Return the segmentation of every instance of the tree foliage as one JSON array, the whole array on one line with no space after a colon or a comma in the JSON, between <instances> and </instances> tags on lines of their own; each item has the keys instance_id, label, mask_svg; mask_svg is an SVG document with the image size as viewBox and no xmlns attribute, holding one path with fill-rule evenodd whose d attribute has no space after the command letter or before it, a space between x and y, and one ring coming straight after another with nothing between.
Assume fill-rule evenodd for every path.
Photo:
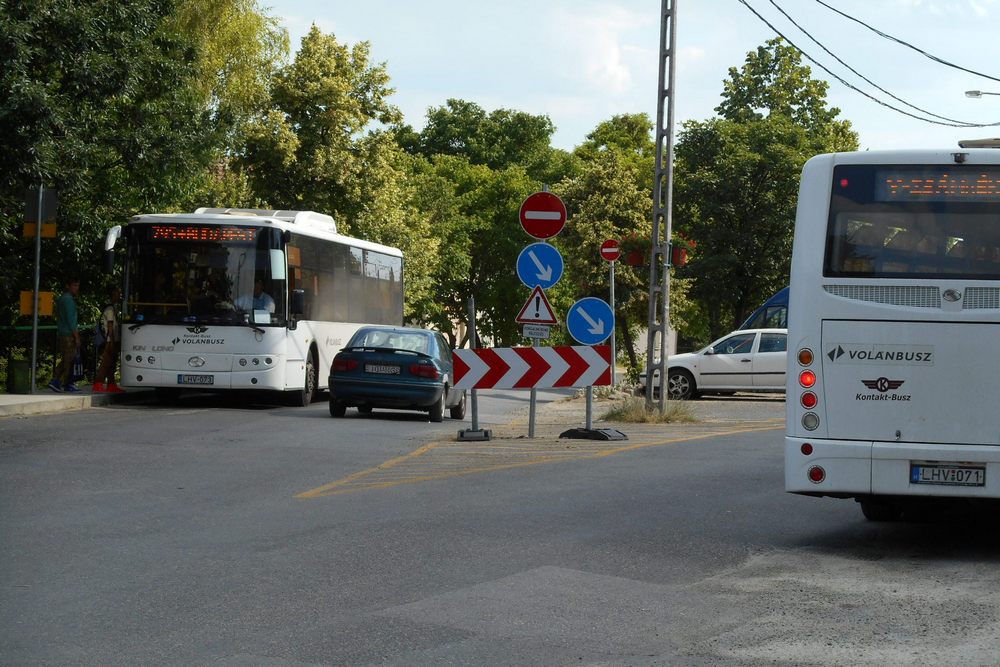
<instances>
[{"instance_id":1,"label":"tree foliage","mask_svg":"<svg viewBox=\"0 0 1000 667\"><path fill-rule=\"evenodd\" d=\"M690 295L707 317L710 337L719 336L740 322L757 305L787 283L799 175L804 162L817 153L857 149L857 138L848 121L837 120L839 109L826 107L826 83L812 79L809 68L801 64L798 52L774 39L750 54L742 69L731 68L724 86L723 102L717 109L722 118L686 122L675 149L674 226L698 242L698 253L682 274L693 279Z\"/></svg>"}]
</instances>

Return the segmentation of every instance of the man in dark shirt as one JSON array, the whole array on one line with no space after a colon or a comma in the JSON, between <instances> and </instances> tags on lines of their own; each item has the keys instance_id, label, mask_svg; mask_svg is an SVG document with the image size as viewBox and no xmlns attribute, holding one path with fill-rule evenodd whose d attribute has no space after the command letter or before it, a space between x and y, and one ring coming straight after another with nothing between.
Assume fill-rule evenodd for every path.
<instances>
[{"instance_id":1,"label":"man in dark shirt","mask_svg":"<svg viewBox=\"0 0 1000 667\"><path fill-rule=\"evenodd\" d=\"M80 347L80 336L78 328L78 313L76 303L76 297L79 291L80 283L78 279L72 278L66 282L65 291L56 301L57 336L60 354L60 361L53 378L48 386L54 391L74 393L80 391L72 381L72 372L74 361Z\"/></svg>"}]
</instances>

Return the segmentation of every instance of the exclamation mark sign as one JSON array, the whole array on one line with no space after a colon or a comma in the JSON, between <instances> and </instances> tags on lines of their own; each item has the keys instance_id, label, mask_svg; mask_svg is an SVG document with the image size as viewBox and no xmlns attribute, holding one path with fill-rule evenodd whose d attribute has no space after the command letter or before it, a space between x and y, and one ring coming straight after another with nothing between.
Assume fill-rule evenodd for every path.
<instances>
[{"instance_id":1,"label":"exclamation mark sign","mask_svg":"<svg viewBox=\"0 0 1000 667\"><path fill-rule=\"evenodd\" d=\"M535 317L536 319L540 317L540 303L541 297L536 295L535 300Z\"/></svg>"}]
</instances>

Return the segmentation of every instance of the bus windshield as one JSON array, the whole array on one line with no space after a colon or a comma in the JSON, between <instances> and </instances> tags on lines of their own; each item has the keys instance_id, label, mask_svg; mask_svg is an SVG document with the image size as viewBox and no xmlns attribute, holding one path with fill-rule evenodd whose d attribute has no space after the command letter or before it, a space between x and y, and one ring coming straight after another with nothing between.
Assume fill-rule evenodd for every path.
<instances>
[{"instance_id":1,"label":"bus windshield","mask_svg":"<svg viewBox=\"0 0 1000 667\"><path fill-rule=\"evenodd\" d=\"M180 223L166 223L135 227L131 231L126 284L128 288L124 321L148 324L250 324L260 326L283 326L285 322L285 279L283 266L272 266L272 252L280 248L280 236L270 229L250 226L226 226Z\"/></svg>"}]
</instances>

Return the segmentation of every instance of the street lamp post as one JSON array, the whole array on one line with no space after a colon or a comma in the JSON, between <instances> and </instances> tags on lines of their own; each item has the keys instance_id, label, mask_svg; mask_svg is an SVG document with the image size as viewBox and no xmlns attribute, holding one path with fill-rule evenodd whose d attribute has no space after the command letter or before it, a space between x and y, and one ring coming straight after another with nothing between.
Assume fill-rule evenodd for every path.
<instances>
[{"instance_id":1,"label":"street lamp post","mask_svg":"<svg viewBox=\"0 0 1000 667\"><path fill-rule=\"evenodd\" d=\"M971 98L980 98L985 95L1000 96L1000 93L996 92L992 92L976 90L969 90L965 92L965 96Z\"/></svg>"}]
</instances>

